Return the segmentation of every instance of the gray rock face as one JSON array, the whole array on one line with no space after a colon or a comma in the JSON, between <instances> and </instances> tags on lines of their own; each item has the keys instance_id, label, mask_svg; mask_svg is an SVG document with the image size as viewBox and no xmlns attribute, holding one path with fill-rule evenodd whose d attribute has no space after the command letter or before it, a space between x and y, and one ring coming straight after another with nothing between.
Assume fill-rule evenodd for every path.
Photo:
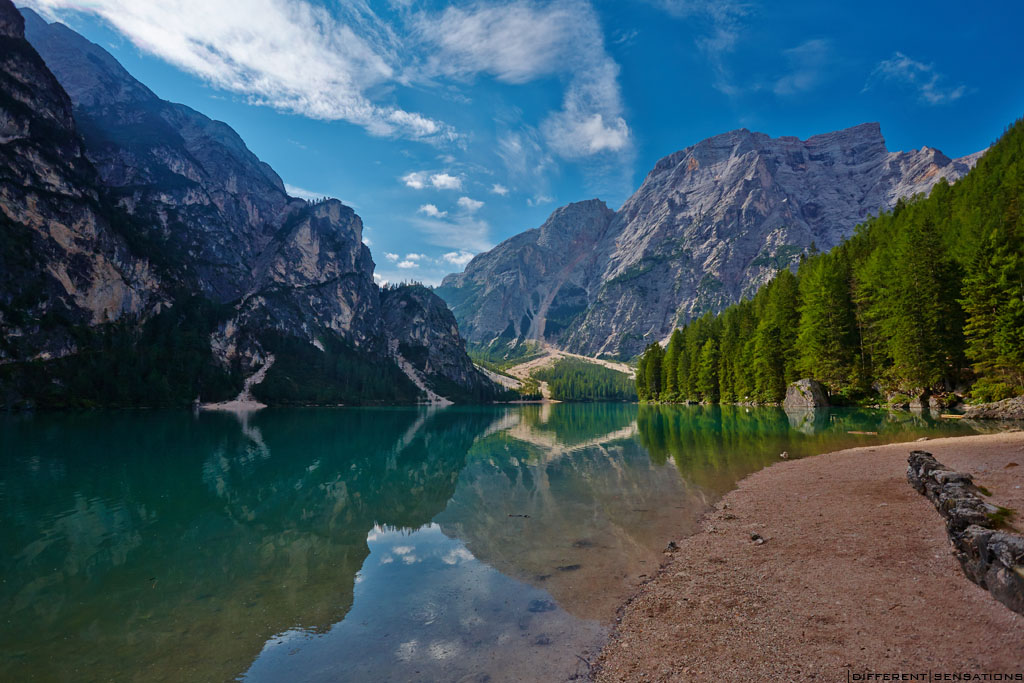
<instances>
[{"instance_id":1,"label":"gray rock face","mask_svg":"<svg viewBox=\"0 0 1024 683\"><path fill-rule=\"evenodd\" d=\"M481 400L493 394L493 382L482 374L469 359L454 316L442 300L425 287L413 284L399 287L384 289L381 293L382 317L393 352L401 355L424 380L425 384L441 396L451 397L455 394L464 394L459 398Z\"/></svg>"},{"instance_id":2,"label":"gray rock face","mask_svg":"<svg viewBox=\"0 0 1024 683\"><path fill-rule=\"evenodd\" d=\"M600 279L605 260L599 247L615 215L602 201L596 199L573 204L557 209L541 227L520 234L504 242L492 250L473 259L464 272L446 277L437 292L453 309L463 334L473 342L485 344L505 343L515 340L557 339L566 333L568 324L585 311L590 300L590 284Z\"/></svg>"},{"instance_id":3,"label":"gray rock face","mask_svg":"<svg viewBox=\"0 0 1024 683\"><path fill-rule=\"evenodd\" d=\"M111 214L100 200L101 180L88 160L73 119L71 101L24 37L22 17L9 2L0 2L0 238L0 362L21 358L52 358L77 349L69 328L143 313L160 300L157 284L147 261L130 252L123 237L111 227Z\"/></svg>"},{"instance_id":4,"label":"gray rock face","mask_svg":"<svg viewBox=\"0 0 1024 683\"><path fill-rule=\"evenodd\" d=\"M410 297L425 314L408 320L385 315L369 249L362 242L362 222L352 209L335 200L311 204L288 196L278 175L254 155L231 128L183 106L161 100L131 76L107 52L61 24L48 24L30 10L24 10L27 36L40 54L21 36L21 17L8 0L0 0L0 37L4 48L0 71L0 166L5 170L0 186L4 241L0 245L0 362L67 355L76 352L67 332L55 333L46 318L56 310L71 325L90 326L129 318L143 323L153 312L192 298L209 300L231 312L210 330L210 352L225 367L251 372L267 358L266 339L296 338L323 354L327 336L364 357L371 366L392 365L393 340L427 340L430 346L425 378L447 391L483 398L495 388L475 371L443 302L426 289Z\"/></svg>"},{"instance_id":5,"label":"gray rock face","mask_svg":"<svg viewBox=\"0 0 1024 683\"><path fill-rule=\"evenodd\" d=\"M462 274L447 277L438 293L451 304L470 343L489 344L496 330L519 333L522 339L543 330L542 336L558 346L581 353L635 355L649 342L664 339L676 326L708 311L717 311L755 291L781 269L792 267L812 244L823 251L836 245L867 217L892 208L899 199L927 191L943 177L952 182L966 174L979 155L952 160L930 147L908 152L888 152L878 124L872 123L803 140L791 137L774 138L742 129L711 138L660 160L637 191L610 219L602 214L589 229L580 227L578 232L592 237L588 251L573 254L585 268L567 280L577 309L585 302L577 316L550 329L535 302L560 295L551 291L557 280L548 276L535 281L535 273L558 272L565 259L537 262L547 255L534 248L536 230L516 236L473 260ZM507 331L511 312L534 311L524 336L522 323ZM496 274L517 287L487 287L486 282ZM557 210L548 224L576 205ZM471 300L473 314L459 305Z\"/></svg>"},{"instance_id":6,"label":"gray rock face","mask_svg":"<svg viewBox=\"0 0 1024 683\"><path fill-rule=\"evenodd\" d=\"M50 24L26 8L26 35L71 98L89 158L97 169L113 203L137 219L136 227L168 257L157 264L172 278L220 303L236 299L254 286L253 264L292 211L302 207L304 202L288 197L279 176L267 165L259 160L228 125L212 120L186 106L162 100L131 76L108 52L60 23Z\"/></svg>"},{"instance_id":7,"label":"gray rock face","mask_svg":"<svg viewBox=\"0 0 1024 683\"><path fill-rule=\"evenodd\" d=\"M790 384L787 388L783 406L788 409L801 409L825 407L829 406L828 395L824 386L818 381L811 379L802 379Z\"/></svg>"}]
</instances>

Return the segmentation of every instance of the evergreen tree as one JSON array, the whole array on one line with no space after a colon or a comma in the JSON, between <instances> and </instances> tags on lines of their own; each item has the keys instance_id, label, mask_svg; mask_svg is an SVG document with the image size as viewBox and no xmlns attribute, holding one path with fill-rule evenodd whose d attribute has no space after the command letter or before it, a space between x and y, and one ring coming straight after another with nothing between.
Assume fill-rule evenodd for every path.
<instances>
[{"instance_id":1,"label":"evergreen tree","mask_svg":"<svg viewBox=\"0 0 1024 683\"><path fill-rule=\"evenodd\" d=\"M718 372L719 366L718 345L715 339L708 338L701 350L698 372L697 389L704 402L717 403L719 399L719 383Z\"/></svg>"},{"instance_id":2,"label":"evergreen tree","mask_svg":"<svg viewBox=\"0 0 1024 683\"><path fill-rule=\"evenodd\" d=\"M666 348L662 368L662 374L663 400L675 401L680 399L678 375L678 365L684 342L683 335L679 329L675 329Z\"/></svg>"},{"instance_id":3,"label":"evergreen tree","mask_svg":"<svg viewBox=\"0 0 1024 683\"><path fill-rule=\"evenodd\" d=\"M850 289L850 271L844 252L839 251L807 260L801 268L799 284L801 305L797 339L797 366L798 374L815 378L836 389L851 383L858 342L856 335L856 323Z\"/></svg>"}]
</instances>

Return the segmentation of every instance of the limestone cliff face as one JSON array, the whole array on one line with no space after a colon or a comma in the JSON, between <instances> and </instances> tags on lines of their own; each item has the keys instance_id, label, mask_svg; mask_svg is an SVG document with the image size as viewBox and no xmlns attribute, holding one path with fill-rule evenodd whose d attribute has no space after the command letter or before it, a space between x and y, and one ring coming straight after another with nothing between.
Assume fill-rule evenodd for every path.
<instances>
[{"instance_id":1,"label":"limestone cliff face","mask_svg":"<svg viewBox=\"0 0 1024 683\"><path fill-rule=\"evenodd\" d=\"M49 358L72 352L76 347L69 328L142 313L160 301L158 287L146 260L130 253L123 237L112 228L110 212L100 199L100 179L86 155L72 115L72 105L65 92L24 37L22 16L8 2L0 3L0 229L0 362L21 358Z\"/></svg>"},{"instance_id":2,"label":"limestone cliff face","mask_svg":"<svg viewBox=\"0 0 1024 683\"><path fill-rule=\"evenodd\" d=\"M634 195L609 219L594 220L589 233L596 236L581 262L587 262L589 276L571 282L585 293L585 303L571 323L550 331L536 315L530 327L555 344L580 353L634 355L650 342L663 339L673 327L707 311L716 311L754 291L781 269L793 266L812 244L823 251L837 244L868 216L892 208L899 199L928 191L941 177L955 182L971 168L978 155L952 160L930 147L908 152L888 152L878 124L872 123L803 140L738 130L711 138L660 160ZM505 281L525 281L521 302L504 290L490 289L490 297L502 296L502 311L528 307L529 300L550 294L547 281L535 286L520 254L531 244L528 231L475 258L461 275L449 276L439 293L452 304L470 343L491 344L500 334L504 342L528 337L519 328L495 332L503 320L489 315L494 302L480 299L478 283L487 281L490 273L501 273ZM473 310L485 312L471 316L459 309L462 300L477 294Z\"/></svg>"},{"instance_id":3,"label":"limestone cliff face","mask_svg":"<svg viewBox=\"0 0 1024 683\"><path fill-rule=\"evenodd\" d=\"M24 10L28 43L22 35L22 18L8 0L0 0L0 25L5 33L0 100L0 164L5 168L0 195L5 222L0 245L0 321L4 334L0 360L16 361L75 353L70 333L54 331L50 315L57 310L68 326L87 329L108 321L141 326L156 312L196 299L212 302L218 316L213 328L189 331L209 335L211 355L228 371L249 374L268 359L268 342L278 349L289 348L303 357L289 367L316 364L316 354L345 353L351 368L356 356L404 381L392 354L392 339L408 336L409 327L388 330L369 250L362 242L362 222L352 209L333 199L313 204L288 196L278 175L254 155L231 128L182 105L161 100L124 70L109 53L61 24L49 24L29 10ZM430 314L418 325L417 334L438 343L425 373L431 383L486 400L495 391L474 369L452 322ZM416 296L425 311L445 308L443 303L426 289ZM304 400L300 385L289 400Z\"/></svg>"},{"instance_id":4,"label":"limestone cliff face","mask_svg":"<svg viewBox=\"0 0 1024 683\"><path fill-rule=\"evenodd\" d=\"M437 292L453 309L462 331L470 341L485 344L497 339L537 340L557 338L565 332L568 322L583 312L591 299L590 287L600 278L609 255L600 249L615 214L604 202L596 199L573 204L557 209L541 227L521 233L473 259L464 272L447 276Z\"/></svg>"},{"instance_id":5,"label":"limestone cliff face","mask_svg":"<svg viewBox=\"0 0 1024 683\"><path fill-rule=\"evenodd\" d=\"M381 298L384 325L391 345L391 352L402 357L434 392L445 397L458 392L466 399L480 399L493 392L492 382L479 372L466 354L466 347L453 314L441 299L424 287L415 284L382 290Z\"/></svg>"},{"instance_id":6,"label":"limestone cliff face","mask_svg":"<svg viewBox=\"0 0 1024 683\"><path fill-rule=\"evenodd\" d=\"M26 8L26 35L70 97L88 155L99 173L113 203L138 220L136 230L170 256L161 262L166 274L216 301L233 301L254 286L252 265L291 212L305 203L287 196L279 176L267 165L259 160L228 125L212 120L186 106L162 100L131 76L108 52L60 23L50 24Z\"/></svg>"}]
</instances>

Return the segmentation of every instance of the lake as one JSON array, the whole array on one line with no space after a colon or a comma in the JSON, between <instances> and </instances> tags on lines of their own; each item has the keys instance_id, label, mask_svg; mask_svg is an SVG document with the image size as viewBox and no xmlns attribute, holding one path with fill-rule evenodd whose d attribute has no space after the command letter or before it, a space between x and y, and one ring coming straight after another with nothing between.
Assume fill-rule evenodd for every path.
<instances>
[{"instance_id":1,"label":"lake","mask_svg":"<svg viewBox=\"0 0 1024 683\"><path fill-rule=\"evenodd\" d=\"M796 458L856 445L973 433L968 425L905 412L838 410L788 414L771 408L557 404L487 407L340 409L270 409L246 416L182 411L138 411L0 416L0 679L14 681L489 681L564 680L583 675L604 641L617 607L659 566L666 543L693 530L701 514L745 475L777 460L781 450Z\"/></svg>"}]
</instances>

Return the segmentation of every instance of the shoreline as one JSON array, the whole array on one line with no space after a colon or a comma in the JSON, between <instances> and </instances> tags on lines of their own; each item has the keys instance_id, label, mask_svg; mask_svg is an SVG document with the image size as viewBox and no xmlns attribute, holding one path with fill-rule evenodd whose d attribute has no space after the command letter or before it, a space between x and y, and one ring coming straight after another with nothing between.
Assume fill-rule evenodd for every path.
<instances>
[{"instance_id":1,"label":"shoreline","mask_svg":"<svg viewBox=\"0 0 1024 683\"><path fill-rule=\"evenodd\" d=\"M953 556L942 517L906 480L907 457L912 449L928 450L949 467L972 474L978 484L991 489L994 503L1024 512L1024 433L1017 431L852 448L796 460L782 460L744 478L701 518L697 533L677 540L656 574L620 607L613 629L594 666L597 681L768 680L846 680L849 673L920 671L1024 672L1024 618L993 599L987 591L968 580Z\"/></svg>"}]
</instances>

